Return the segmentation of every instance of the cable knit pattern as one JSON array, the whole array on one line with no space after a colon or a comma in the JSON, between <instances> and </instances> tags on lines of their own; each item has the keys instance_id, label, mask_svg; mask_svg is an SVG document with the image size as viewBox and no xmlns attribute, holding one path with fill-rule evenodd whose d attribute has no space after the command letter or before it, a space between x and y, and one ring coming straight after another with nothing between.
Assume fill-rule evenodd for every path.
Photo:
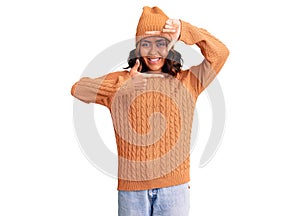
<instances>
[{"instance_id":1,"label":"cable knit pattern","mask_svg":"<svg viewBox=\"0 0 300 216\"><path fill-rule=\"evenodd\" d=\"M205 58L202 63L187 70L182 70L174 77L166 73L163 78L155 77L147 78L147 86L145 90L132 91L124 93L122 89L127 80L131 79L128 71L113 72L95 79L84 77L72 86L71 94L77 98L87 103L93 102L107 106L110 111L115 132L118 154L118 190L144 190L154 188L166 187L185 183L190 180L190 141L195 105L198 96L209 84L220 70L225 62L229 53L225 45L205 30L195 27L181 20L182 24L181 40L188 44L197 44Z\"/></svg>"}]
</instances>

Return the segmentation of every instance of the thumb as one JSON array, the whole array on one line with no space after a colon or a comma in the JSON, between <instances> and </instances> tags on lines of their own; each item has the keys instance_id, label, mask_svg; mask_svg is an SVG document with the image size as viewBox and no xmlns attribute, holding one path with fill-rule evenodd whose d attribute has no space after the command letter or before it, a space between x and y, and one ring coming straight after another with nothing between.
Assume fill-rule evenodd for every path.
<instances>
[{"instance_id":1,"label":"thumb","mask_svg":"<svg viewBox=\"0 0 300 216\"><path fill-rule=\"evenodd\" d=\"M133 77L140 73L139 71L138 73L138 69L140 65L140 63L139 59L137 59L135 65L131 68L130 72L130 76Z\"/></svg>"}]
</instances>

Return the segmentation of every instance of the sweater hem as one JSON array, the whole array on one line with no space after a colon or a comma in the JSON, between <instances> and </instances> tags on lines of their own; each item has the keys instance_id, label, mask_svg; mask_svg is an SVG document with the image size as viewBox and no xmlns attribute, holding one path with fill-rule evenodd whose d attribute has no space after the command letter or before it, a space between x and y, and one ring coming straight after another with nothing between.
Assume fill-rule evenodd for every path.
<instances>
[{"instance_id":1,"label":"sweater hem","mask_svg":"<svg viewBox=\"0 0 300 216\"><path fill-rule=\"evenodd\" d=\"M190 179L189 171L185 171L184 173L178 174L173 174L167 175L161 178L151 180L147 181L130 181L126 180L118 179L118 185L117 190L128 191L147 190L157 188L161 188L173 186L182 184L187 183L191 180Z\"/></svg>"}]
</instances>

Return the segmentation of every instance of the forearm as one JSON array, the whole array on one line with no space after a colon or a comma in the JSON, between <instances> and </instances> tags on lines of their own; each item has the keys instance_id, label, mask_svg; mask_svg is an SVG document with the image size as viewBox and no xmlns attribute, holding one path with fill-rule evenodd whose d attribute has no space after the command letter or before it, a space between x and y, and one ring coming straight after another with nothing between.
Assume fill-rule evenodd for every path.
<instances>
[{"instance_id":1,"label":"forearm","mask_svg":"<svg viewBox=\"0 0 300 216\"><path fill-rule=\"evenodd\" d=\"M201 52L206 60L210 63L212 69L213 69L214 73L218 73L220 71L224 64L229 54L229 51L225 45L219 40L211 34L206 30L205 29L196 27L192 25L191 24L181 20L181 33L180 40L187 44L187 45L191 45L195 44L196 45L200 48Z\"/></svg>"},{"instance_id":2,"label":"forearm","mask_svg":"<svg viewBox=\"0 0 300 216\"><path fill-rule=\"evenodd\" d=\"M73 96L82 101L86 103L94 103L101 104L107 106L108 106L112 97L115 93L120 88L120 84L117 80L113 79L109 79L105 76L102 77L96 78L82 77L84 78L82 78L72 86L71 93Z\"/></svg>"}]
</instances>

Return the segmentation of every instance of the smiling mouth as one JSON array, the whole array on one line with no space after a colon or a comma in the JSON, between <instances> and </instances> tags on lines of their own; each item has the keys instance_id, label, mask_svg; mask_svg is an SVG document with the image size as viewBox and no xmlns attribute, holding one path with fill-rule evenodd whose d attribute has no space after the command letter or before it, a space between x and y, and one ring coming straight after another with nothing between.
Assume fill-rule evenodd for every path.
<instances>
[{"instance_id":1,"label":"smiling mouth","mask_svg":"<svg viewBox=\"0 0 300 216\"><path fill-rule=\"evenodd\" d=\"M161 59L161 57L155 57L151 58L153 57L149 58L151 57L147 58L150 63L156 63L160 61Z\"/></svg>"}]
</instances>

